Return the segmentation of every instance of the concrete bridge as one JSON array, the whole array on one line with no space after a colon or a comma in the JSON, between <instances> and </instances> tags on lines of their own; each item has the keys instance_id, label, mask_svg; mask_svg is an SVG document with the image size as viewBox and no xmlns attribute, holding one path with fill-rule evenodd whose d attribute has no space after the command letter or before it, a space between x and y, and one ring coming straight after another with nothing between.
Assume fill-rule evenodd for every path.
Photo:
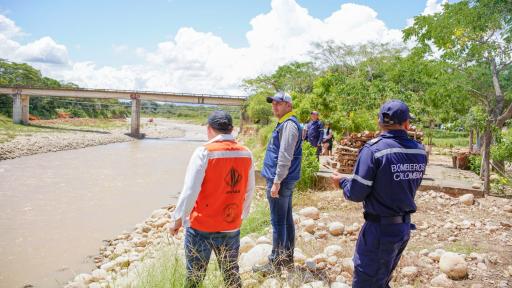
<instances>
[{"instance_id":1,"label":"concrete bridge","mask_svg":"<svg viewBox=\"0 0 512 288\"><path fill-rule=\"evenodd\" d=\"M22 87L0 87L0 94L8 94L13 96L13 122L19 124L28 124L29 120L29 104L30 96L55 97L78 98L113 99L122 99L131 100L132 105L131 114L131 135L134 137L140 137L140 119L141 101L144 100L179 103L220 105L241 106L247 98L243 96L217 95L203 94L158 92L119 90L97 89L69 88L44 88Z\"/></svg>"}]
</instances>

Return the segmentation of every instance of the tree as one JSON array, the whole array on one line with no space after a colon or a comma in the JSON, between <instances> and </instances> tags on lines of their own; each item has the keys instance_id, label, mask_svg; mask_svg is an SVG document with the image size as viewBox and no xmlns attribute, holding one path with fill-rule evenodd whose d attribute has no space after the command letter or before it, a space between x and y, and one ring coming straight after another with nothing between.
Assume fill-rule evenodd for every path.
<instances>
[{"instance_id":1,"label":"tree","mask_svg":"<svg viewBox=\"0 0 512 288\"><path fill-rule=\"evenodd\" d=\"M482 175L484 179L484 189L488 194L490 190L490 150L493 126L501 129L507 120L512 117L512 103L508 103L501 85L502 77L501 73L509 69L512 62L512 8L509 0L464 0L453 4L446 3L443 7L443 11L432 15L414 17L414 24L404 30L404 39L409 40L413 39L417 41L415 53L432 57L439 53L442 60L454 65L464 74L458 84L477 99L486 109L487 117L484 133Z\"/></svg>"}]
</instances>

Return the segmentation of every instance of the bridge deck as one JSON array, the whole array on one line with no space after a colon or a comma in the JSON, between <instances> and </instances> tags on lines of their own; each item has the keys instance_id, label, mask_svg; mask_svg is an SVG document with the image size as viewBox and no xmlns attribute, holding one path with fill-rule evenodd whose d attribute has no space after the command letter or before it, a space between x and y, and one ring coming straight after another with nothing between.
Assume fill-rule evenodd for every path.
<instances>
[{"instance_id":1,"label":"bridge deck","mask_svg":"<svg viewBox=\"0 0 512 288\"><path fill-rule=\"evenodd\" d=\"M66 97L75 98L119 99L135 99L168 102L183 103L200 104L221 105L242 106L247 97L243 96L218 95L208 94L179 93L167 92L138 91L130 90L93 89L75 88L45 88L23 87L0 87L0 94L14 94L30 96Z\"/></svg>"}]
</instances>

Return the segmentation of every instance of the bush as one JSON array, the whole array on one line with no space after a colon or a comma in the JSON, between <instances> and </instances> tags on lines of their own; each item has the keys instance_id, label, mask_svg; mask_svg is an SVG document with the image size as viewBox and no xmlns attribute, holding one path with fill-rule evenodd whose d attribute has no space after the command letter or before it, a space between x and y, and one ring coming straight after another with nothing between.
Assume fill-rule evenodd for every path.
<instances>
[{"instance_id":1,"label":"bush","mask_svg":"<svg viewBox=\"0 0 512 288\"><path fill-rule=\"evenodd\" d=\"M480 174L482 157L479 155L471 155L469 158L469 166L470 170L476 173L476 174Z\"/></svg>"},{"instance_id":2,"label":"bush","mask_svg":"<svg viewBox=\"0 0 512 288\"><path fill-rule=\"evenodd\" d=\"M316 182L316 174L319 170L319 162L316 155L316 148L304 142L303 147L303 151L301 167L301 177L297 184L297 190L302 191L313 188Z\"/></svg>"}]
</instances>

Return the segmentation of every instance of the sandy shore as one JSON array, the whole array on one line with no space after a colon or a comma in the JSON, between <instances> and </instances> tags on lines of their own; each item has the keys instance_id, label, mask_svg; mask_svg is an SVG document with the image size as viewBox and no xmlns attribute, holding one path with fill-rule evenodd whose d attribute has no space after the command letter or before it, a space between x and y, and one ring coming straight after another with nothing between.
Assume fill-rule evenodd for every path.
<instances>
[{"instance_id":1,"label":"sandy shore","mask_svg":"<svg viewBox=\"0 0 512 288\"><path fill-rule=\"evenodd\" d=\"M35 154L75 149L120 142L134 141L135 139L127 135L129 131L128 121L125 127L108 129L92 128L85 129L61 128L53 128L54 124L48 125L48 131L34 133L18 136L9 141L0 144L0 160L12 159ZM196 131L199 125L184 124L176 121L165 119L155 119L151 124L145 119L141 119L142 124L141 132L145 134L147 138L181 138L188 134L189 126L194 126ZM46 125L44 123L36 123L39 125Z\"/></svg>"}]
</instances>

